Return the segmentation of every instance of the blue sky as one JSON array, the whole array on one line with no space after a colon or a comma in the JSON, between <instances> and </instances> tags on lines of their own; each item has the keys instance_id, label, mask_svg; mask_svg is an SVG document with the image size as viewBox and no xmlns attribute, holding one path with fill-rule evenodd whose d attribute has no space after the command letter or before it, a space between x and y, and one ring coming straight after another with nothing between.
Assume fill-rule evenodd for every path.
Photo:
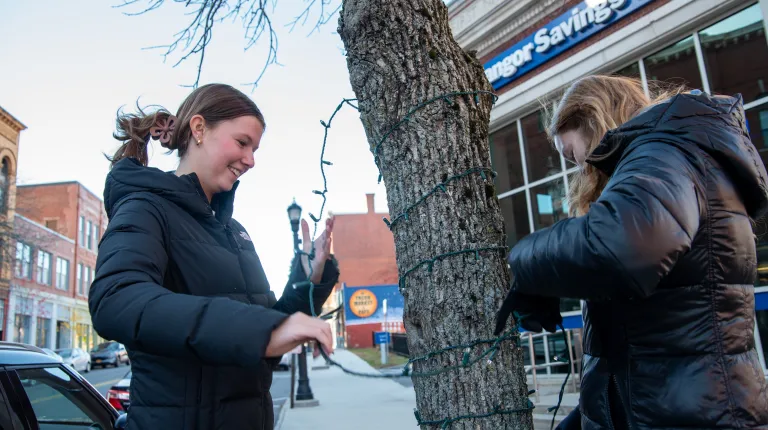
<instances>
[{"instance_id":1,"label":"blue sky","mask_svg":"<svg viewBox=\"0 0 768 430\"><path fill-rule=\"evenodd\" d=\"M123 0L75 0L65 1L45 0L6 2L0 7L0 54L4 67L0 68L0 105L29 127L21 136L17 182L22 184L77 180L101 197L108 164L102 153L111 153L118 147L112 136L117 108L133 109L138 98L142 104L160 104L174 112L190 90L181 86L194 80L196 61L189 61L173 69L177 56L172 56L164 64L161 50L148 50L143 48L171 42L173 34L183 28L188 20L181 5L171 3L145 16L127 17L122 12L139 10L140 4L129 9L113 8ZM273 18L278 28L280 66L271 66L255 91L243 84L253 79L261 69L266 53L266 41L246 52L240 22L219 24L207 54L201 83L218 82L233 84L251 96L264 112L268 126L257 155L255 168L243 177L236 200L235 217L249 230L274 290L281 295L292 254L292 237L285 210L294 196L305 211L317 214L322 200L311 191L323 187L318 161L324 132L319 120L326 120L343 97L353 97L340 39L336 34L337 18L307 38L310 27L298 28L291 34L284 26L301 10L303 3L283 1ZM385 186L377 183L377 173L357 112L347 108L333 121L326 158L335 164L326 169L329 180L328 209L336 213L365 212L365 193L375 192L377 209L386 210ZM177 164L176 154L166 156L162 147L154 145L150 165L171 171Z\"/></svg>"}]
</instances>

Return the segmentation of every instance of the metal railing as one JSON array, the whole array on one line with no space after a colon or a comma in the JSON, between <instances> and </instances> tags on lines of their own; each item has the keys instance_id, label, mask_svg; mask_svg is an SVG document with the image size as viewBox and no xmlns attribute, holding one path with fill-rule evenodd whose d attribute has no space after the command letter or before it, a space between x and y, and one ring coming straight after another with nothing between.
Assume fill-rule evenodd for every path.
<instances>
[{"instance_id":1,"label":"metal railing","mask_svg":"<svg viewBox=\"0 0 768 430\"><path fill-rule=\"evenodd\" d=\"M537 371L543 369L548 369L558 366L570 366L570 382L574 391L578 390L577 383L576 365L573 352L572 329L565 330L566 336L566 345L568 353L568 361L559 361L549 362L548 351L545 347L545 363L540 364L536 364L536 355L534 345L534 339L543 338L545 346L548 337L553 336L563 336L560 332L552 334L548 333L539 333L535 334L530 332L522 333L521 338L528 338L529 355L531 364L525 366L525 370L526 374L531 373L532 375L536 401L540 402L540 392Z\"/></svg>"},{"instance_id":2,"label":"metal railing","mask_svg":"<svg viewBox=\"0 0 768 430\"><path fill-rule=\"evenodd\" d=\"M581 358L575 359L574 355L573 340L573 329L565 329L566 337L567 361L557 361L551 362L549 359L549 351L547 342L550 337L557 339L562 337L562 332L554 333L533 333L529 332L521 333L521 340L527 339L530 360L530 364L524 366L526 374L530 373L532 376L536 402L540 401L539 376L537 371L545 370L561 366L570 366L570 385L575 392L578 388L577 362L581 362ZM409 357L409 353L407 341L407 337L405 333L391 333L391 351L396 354L405 357ZM534 340L543 338L545 361L537 364Z\"/></svg>"}]
</instances>

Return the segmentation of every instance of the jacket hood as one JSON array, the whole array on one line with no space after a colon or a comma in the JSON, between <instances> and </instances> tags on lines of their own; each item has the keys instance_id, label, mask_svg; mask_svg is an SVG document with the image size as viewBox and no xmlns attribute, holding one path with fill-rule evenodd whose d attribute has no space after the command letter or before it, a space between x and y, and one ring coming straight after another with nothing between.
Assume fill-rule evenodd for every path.
<instances>
[{"instance_id":1,"label":"jacket hood","mask_svg":"<svg viewBox=\"0 0 768 430\"><path fill-rule=\"evenodd\" d=\"M696 91L692 93L680 94L646 109L622 126L607 133L587 161L610 176L623 157L636 146L650 140L667 143L678 147L692 158L698 157L691 149L695 147L703 151L719 163L739 192L748 214L753 219L759 218L768 211L768 174L755 146L751 142L746 125L742 98L740 94L733 97L725 96L712 96Z\"/></svg>"},{"instance_id":2,"label":"jacket hood","mask_svg":"<svg viewBox=\"0 0 768 430\"><path fill-rule=\"evenodd\" d=\"M221 221L226 224L232 216L234 197L239 181L235 182L233 188L229 191L216 194L209 204L196 173L178 176L173 172L165 172L156 168L142 166L135 158L126 158L117 162L107 176L104 191L104 201L107 214L111 219L113 209L120 200L133 193L148 192L159 196L172 202L192 214L204 216L214 216Z\"/></svg>"}]
</instances>

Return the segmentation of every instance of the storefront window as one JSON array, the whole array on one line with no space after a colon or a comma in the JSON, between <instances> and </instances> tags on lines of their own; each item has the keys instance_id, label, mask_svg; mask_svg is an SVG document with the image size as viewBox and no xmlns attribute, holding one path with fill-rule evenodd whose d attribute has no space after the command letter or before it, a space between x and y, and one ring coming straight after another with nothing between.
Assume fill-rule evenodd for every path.
<instances>
[{"instance_id":1,"label":"storefront window","mask_svg":"<svg viewBox=\"0 0 768 430\"><path fill-rule=\"evenodd\" d=\"M701 89L702 85L701 76L698 65L693 36L690 36L644 59L644 63L646 71L646 75L649 81L662 81L674 85L683 85L690 89Z\"/></svg>"},{"instance_id":2,"label":"storefront window","mask_svg":"<svg viewBox=\"0 0 768 430\"><path fill-rule=\"evenodd\" d=\"M622 76L627 77L639 79L641 78L639 64L638 62L635 62L614 73L614 75Z\"/></svg>"},{"instance_id":3,"label":"storefront window","mask_svg":"<svg viewBox=\"0 0 768 430\"><path fill-rule=\"evenodd\" d=\"M37 322L36 346L41 347L49 347L49 339L51 319L45 318L37 317Z\"/></svg>"},{"instance_id":4,"label":"storefront window","mask_svg":"<svg viewBox=\"0 0 768 430\"><path fill-rule=\"evenodd\" d=\"M564 182L562 177L530 189L534 226L536 230L548 227L561 220L567 218L568 210L565 192Z\"/></svg>"},{"instance_id":5,"label":"storefront window","mask_svg":"<svg viewBox=\"0 0 768 430\"><path fill-rule=\"evenodd\" d=\"M530 233L530 229L525 192L520 192L510 196L498 200L504 220L507 239L507 246L511 249L517 242Z\"/></svg>"},{"instance_id":6,"label":"storefront window","mask_svg":"<svg viewBox=\"0 0 768 430\"><path fill-rule=\"evenodd\" d=\"M56 328L56 348L69 348L72 346L71 335L71 327L69 323L70 322L58 320Z\"/></svg>"},{"instance_id":7,"label":"storefront window","mask_svg":"<svg viewBox=\"0 0 768 430\"><path fill-rule=\"evenodd\" d=\"M765 145L768 143L768 103L766 103L748 110L746 114L747 125L750 137L753 143L757 149L765 165L768 166L768 146Z\"/></svg>"},{"instance_id":8,"label":"storefront window","mask_svg":"<svg viewBox=\"0 0 768 430\"><path fill-rule=\"evenodd\" d=\"M540 110L521 119L526 159L528 178L529 182L534 182L562 172L559 153L548 139L545 132L546 122L544 111Z\"/></svg>"},{"instance_id":9,"label":"storefront window","mask_svg":"<svg viewBox=\"0 0 768 430\"><path fill-rule=\"evenodd\" d=\"M740 92L746 103L768 96L766 89L768 82L768 46L765 36L761 10L758 3L700 32L700 40L711 91L716 94L734 95Z\"/></svg>"},{"instance_id":10,"label":"storefront window","mask_svg":"<svg viewBox=\"0 0 768 430\"><path fill-rule=\"evenodd\" d=\"M490 150L493 169L497 172L497 176L495 180L498 193L502 193L523 186L524 184L523 172L517 124L517 120L511 124L498 131L493 133L490 137Z\"/></svg>"},{"instance_id":11,"label":"storefront window","mask_svg":"<svg viewBox=\"0 0 768 430\"><path fill-rule=\"evenodd\" d=\"M29 315L25 315L17 313L15 316L15 329L14 342L21 343L29 344L31 340L31 318Z\"/></svg>"},{"instance_id":12,"label":"storefront window","mask_svg":"<svg viewBox=\"0 0 768 430\"><path fill-rule=\"evenodd\" d=\"M758 334L762 345L763 355L768 361L768 310L756 310L756 322Z\"/></svg>"}]
</instances>

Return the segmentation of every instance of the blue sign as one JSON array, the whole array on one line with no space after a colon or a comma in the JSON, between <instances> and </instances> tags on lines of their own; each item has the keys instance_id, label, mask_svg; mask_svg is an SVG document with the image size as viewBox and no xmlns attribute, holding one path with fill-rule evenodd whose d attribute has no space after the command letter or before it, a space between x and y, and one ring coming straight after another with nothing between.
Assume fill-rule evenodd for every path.
<instances>
[{"instance_id":1,"label":"blue sign","mask_svg":"<svg viewBox=\"0 0 768 430\"><path fill-rule=\"evenodd\" d=\"M542 28L530 35L492 59L484 66L486 75L494 89L498 89L551 60L562 53L631 14L654 0L591 0L577 5L570 11L563 14ZM594 4L591 8L587 3Z\"/></svg>"},{"instance_id":2,"label":"blue sign","mask_svg":"<svg viewBox=\"0 0 768 430\"><path fill-rule=\"evenodd\" d=\"M390 342L390 333L388 332L374 332L374 345L385 344L389 344Z\"/></svg>"},{"instance_id":3,"label":"blue sign","mask_svg":"<svg viewBox=\"0 0 768 430\"><path fill-rule=\"evenodd\" d=\"M397 285L374 285L368 286L344 287L345 324L348 326L353 325L368 324L388 322L403 322L404 300Z\"/></svg>"}]
</instances>

